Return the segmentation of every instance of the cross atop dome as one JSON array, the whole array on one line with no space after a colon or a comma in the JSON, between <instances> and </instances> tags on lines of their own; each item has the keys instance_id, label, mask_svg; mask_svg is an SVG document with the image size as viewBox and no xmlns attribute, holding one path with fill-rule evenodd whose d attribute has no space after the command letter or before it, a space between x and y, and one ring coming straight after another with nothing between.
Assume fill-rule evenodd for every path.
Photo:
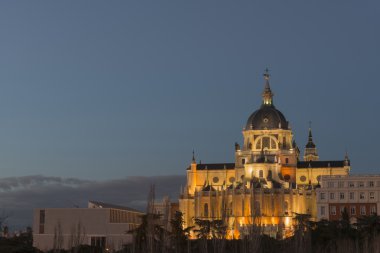
<instances>
[{"instance_id":1,"label":"cross atop dome","mask_svg":"<svg viewBox=\"0 0 380 253\"><path fill-rule=\"evenodd\" d=\"M273 98L274 94L272 92L270 88L269 80L270 78L269 70L270 69L266 68L264 73L263 75L265 80L265 84L263 94L262 92L263 101L263 105L273 105Z\"/></svg>"}]
</instances>

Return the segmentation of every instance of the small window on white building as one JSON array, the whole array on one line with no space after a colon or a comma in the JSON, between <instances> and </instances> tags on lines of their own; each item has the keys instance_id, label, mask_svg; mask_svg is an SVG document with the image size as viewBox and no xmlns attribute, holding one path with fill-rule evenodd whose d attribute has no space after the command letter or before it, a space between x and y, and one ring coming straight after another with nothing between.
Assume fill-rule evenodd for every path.
<instances>
[{"instance_id":1,"label":"small window on white building","mask_svg":"<svg viewBox=\"0 0 380 253\"><path fill-rule=\"evenodd\" d=\"M364 187L364 182L359 182L359 186L360 188Z\"/></svg>"},{"instance_id":2,"label":"small window on white building","mask_svg":"<svg viewBox=\"0 0 380 253\"><path fill-rule=\"evenodd\" d=\"M360 192L359 197L360 200L364 200L365 198L365 193L364 192Z\"/></svg>"},{"instance_id":3,"label":"small window on white building","mask_svg":"<svg viewBox=\"0 0 380 253\"><path fill-rule=\"evenodd\" d=\"M374 187L374 181L369 181L369 187Z\"/></svg>"},{"instance_id":4,"label":"small window on white building","mask_svg":"<svg viewBox=\"0 0 380 253\"><path fill-rule=\"evenodd\" d=\"M349 195L350 200L354 200L355 198L355 192L350 192Z\"/></svg>"},{"instance_id":5,"label":"small window on white building","mask_svg":"<svg viewBox=\"0 0 380 253\"><path fill-rule=\"evenodd\" d=\"M320 208L320 212L321 216L324 216L325 214L325 206L321 206Z\"/></svg>"},{"instance_id":6,"label":"small window on white building","mask_svg":"<svg viewBox=\"0 0 380 253\"><path fill-rule=\"evenodd\" d=\"M328 182L328 188L334 188L334 182Z\"/></svg>"},{"instance_id":7,"label":"small window on white building","mask_svg":"<svg viewBox=\"0 0 380 253\"><path fill-rule=\"evenodd\" d=\"M366 215L366 207L364 206L360 206L360 214L362 215Z\"/></svg>"},{"instance_id":8,"label":"small window on white building","mask_svg":"<svg viewBox=\"0 0 380 253\"><path fill-rule=\"evenodd\" d=\"M335 194L333 193L334 192L330 193L330 198L332 201L335 197Z\"/></svg>"},{"instance_id":9,"label":"small window on white building","mask_svg":"<svg viewBox=\"0 0 380 253\"><path fill-rule=\"evenodd\" d=\"M340 200L344 200L345 198L345 194L341 192L339 196L340 196Z\"/></svg>"},{"instance_id":10,"label":"small window on white building","mask_svg":"<svg viewBox=\"0 0 380 253\"><path fill-rule=\"evenodd\" d=\"M351 206L350 209L350 214L352 215L356 215L356 207L355 206Z\"/></svg>"},{"instance_id":11,"label":"small window on white building","mask_svg":"<svg viewBox=\"0 0 380 253\"><path fill-rule=\"evenodd\" d=\"M330 209L330 214L332 215L336 215L336 206L331 206Z\"/></svg>"},{"instance_id":12,"label":"small window on white building","mask_svg":"<svg viewBox=\"0 0 380 253\"><path fill-rule=\"evenodd\" d=\"M349 187L351 188L355 187L355 183L353 182L349 182Z\"/></svg>"},{"instance_id":13,"label":"small window on white building","mask_svg":"<svg viewBox=\"0 0 380 253\"><path fill-rule=\"evenodd\" d=\"M345 187L344 186L344 182L340 181L338 183L338 187L341 188Z\"/></svg>"},{"instance_id":14,"label":"small window on white building","mask_svg":"<svg viewBox=\"0 0 380 253\"><path fill-rule=\"evenodd\" d=\"M323 200L325 199L325 194L326 193L322 192L320 194L320 199Z\"/></svg>"},{"instance_id":15,"label":"small window on white building","mask_svg":"<svg viewBox=\"0 0 380 253\"><path fill-rule=\"evenodd\" d=\"M376 205L371 205L370 210L371 215L376 215L377 214Z\"/></svg>"},{"instance_id":16,"label":"small window on white building","mask_svg":"<svg viewBox=\"0 0 380 253\"><path fill-rule=\"evenodd\" d=\"M375 192L370 192L369 194L369 198L373 200L374 198L375 200Z\"/></svg>"},{"instance_id":17,"label":"small window on white building","mask_svg":"<svg viewBox=\"0 0 380 253\"><path fill-rule=\"evenodd\" d=\"M243 158L242 161L243 166L244 165L246 160Z\"/></svg>"}]
</instances>

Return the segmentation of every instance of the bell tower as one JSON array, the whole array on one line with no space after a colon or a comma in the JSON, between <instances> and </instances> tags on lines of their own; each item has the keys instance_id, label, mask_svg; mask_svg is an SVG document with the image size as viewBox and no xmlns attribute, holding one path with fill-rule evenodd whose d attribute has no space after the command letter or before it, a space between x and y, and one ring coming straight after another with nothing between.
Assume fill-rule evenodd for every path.
<instances>
[{"instance_id":1,"label":"bell tower","mask_svg":"<svg viewBox=\"0 0 380 253\"><path fill-rule=\"evenodd\" d=\"M317 151L316 146L313 141L311 126L311 122L309 122L309 126L308 141L306 145L305 144L304 161L318 161L319 159L319 157Z\"/></svg>"}]
</instances>

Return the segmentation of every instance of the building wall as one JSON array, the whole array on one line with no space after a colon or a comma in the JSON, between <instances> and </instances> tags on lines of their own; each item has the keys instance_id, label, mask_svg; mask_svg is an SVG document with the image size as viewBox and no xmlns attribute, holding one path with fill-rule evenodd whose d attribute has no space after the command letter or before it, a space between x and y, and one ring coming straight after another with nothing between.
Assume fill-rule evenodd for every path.
<instances>
[{"instance_id":1,"label":"building wall","mask_svg":"<svg viewBox=\"0 0 380 253\"><path fill-rule=\"evenodd\" d=\"M343 176L347 176L349 172L349 167L347 166L348 167L328 168L329 167L323 168L307 168L297 169L296 177L296 181L297 185L304 185L309 184L309 182L314 185L318 184L320 181L322 176L337 176L341 175Z\"/></svg>"},{"instance_id":2,"label":"building wall","mask_svg":"<svg viewBox=\"0 0 380 253\"><path fill-rule=\"evenodd\" d=\"M44 251L46 251L56 247L68 249L79 244L86 244L91 245L91 238L93 242L101 237L105 237L105 243L104 247L111 250L116 249L121 249L123 244L128 243L132 241L132 235L125 233L136 226L141 222L137 216L141 214L124 210L104 208L59 208L57 209L35 209L33 221L33 242L34 246Z\"/></svg>"},{"instance_id":3,"label":"building wall","mask_svg":"<svg viewBox=\"0 0 380 253\"><path fill-rule=\"evenodd\" d=\"M214 220L219 219L226 219L229 231L228 236L230 238L238 237L242 229L247 226L254 224L269 228L272 236L285 235L288 231L292 230L292 219L296 213L310 214L314 221L317 215L316 200L316 195L314 190L297 189L266 189L262 188L258 189L231 189L220 191L204 191L196 192L193 197L180 196L180 209L183 212L185 220L185 227L196 225L193 218Z\"/></svg>"},{"instance_id":4,"label":"building wall","mask_svg":"<svg viewBox=\"0 0 380 253\"><path fill-rule=\"evenodd\" d=\"M374 213L378 213L380 206L380 175L352 175L348 176L323 176L321 182L321 188L317 189L317 197L318 219L337 220L341 219L341 213L345 207L350 217L351 217L354 222L356 218L365 215L370 215Z\"/></svg>"}]
</instances>

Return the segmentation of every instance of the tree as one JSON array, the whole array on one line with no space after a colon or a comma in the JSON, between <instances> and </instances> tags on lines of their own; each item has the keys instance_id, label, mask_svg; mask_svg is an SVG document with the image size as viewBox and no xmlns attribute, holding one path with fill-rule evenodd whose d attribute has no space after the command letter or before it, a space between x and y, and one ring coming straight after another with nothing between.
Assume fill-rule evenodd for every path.
<instances>
[{"instance_id":1,"label":"tree","mask_svg":"<svg viewBox=\"0 0 380 253\"><path fill-rule=\"evenodd\" d=\"M226 232L226 228L227 228L222 220L215 220L199 219L195 219L195 224L197 225L198 229L194 230L197 234L197 238L208 239L216 238L219 239L223 239L225 236Z\"/></svg>"},{"instance_id":2,"label":"tree","mask_svg":"<svg viewBox=\"0 0 380 253\"><path fill-rule=\"evenodd\" d=\"M171 226L171 232L170 236L172 244L176 253L180 253L185 251L186 243L191 231L193 227L190 227L184 228L184 223L183 216L182 212L178 211L175 212L174 217L170 222Z\"/></svg>"},{"instance_id":3,"label":"tree","mask_svg":"<svg viewBox=\"0 0 380 253\"><path fill-rule=\"evenodd\" d=\"M141 216L141 224L135 229L131 230L127 232L133 235L133 244L134 252L138 253L139 252L148 252L148 248L148 244L152 244L153 249L158 248L161 241L164 230L159 223L160 215L156 214L146 214ZM152 241L149 240L149 236L151 236ZM152 223L152 225L149 224Z\"/></svg>"}]
</instances>

